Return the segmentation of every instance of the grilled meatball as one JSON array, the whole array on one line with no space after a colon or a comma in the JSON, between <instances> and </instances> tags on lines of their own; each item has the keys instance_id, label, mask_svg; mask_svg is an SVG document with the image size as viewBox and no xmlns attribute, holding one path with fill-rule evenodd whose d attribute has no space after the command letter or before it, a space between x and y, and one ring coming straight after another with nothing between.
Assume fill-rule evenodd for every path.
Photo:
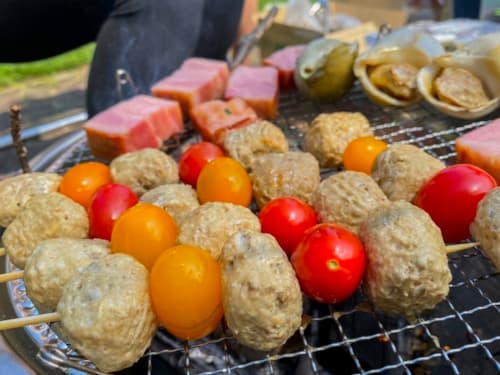
<instances>
[{"instance_id":1,"label":"grilled meatball","mask_svg":"<svg viewBox=\"0 0 500 375\"><path fill-rule=\"evenodd\" d=\"M217 259L219 258L224 244L231 235L236 232L243 229L259 232L261 228L259 219L248 208L230 203L214 202L209 202L195 209L186 215L180 226L180 232L177 240L179 244L194 245L206 250L212 254Z\"/></svg>"},{"instance_id":2,"label":"grilled meatball","mask_svg":"<svg viewBox=\"0 0 500 375\"><path fill-rule=\"evenodd\" d=\"M278 197L289 196L295 197L309 204L311 204L313 194L320 182L320 174L318 162L311 154L303 152L288 152L284 153L276 153L264 154L256 157L251 167L252 171L250 175L252 181L254 197L260 209L270 200Z\"/></svg>"},{"instance_id":3,"label":"grilled meatball","mask_svg":"<svg viewBox=\"0 0 500 375\"><path fill-rule=\"evenodd\" d=\"M388 202L387 198L379 187L372 178L364 173L349 171L343 171L329 177L321 182L313 197L313 206L318 215L321 222L327 222L340 224L358 234L359 227L371 211L380 205Z\"/></svg>"},{"instance_id":4,"label":"grilled meatball","mask_svg":"<svg viewBox=\"0 0 500 375\"><path fill-rule=\"evenodd\" d=\"M225 317L228 326L241 344L259 350L270 350L281 346L300 327L302 312L302 297L299 285L292 267L286 255L272 236L265 234L248 231L239 231L229 238L223 248L221 259L223 290L223 301Z\"/></svg>"},{"instance_id":5,"label":"grilled meatball","mask_svg":"<svg viewBox=\"0 0 500 375\"><path fill-rule=\"evenodd\" d=\"M7 227L14 219L28 200L34 195L52 192L56 192L63 177L53 173L45 173L33 172L19 175L9 178L0 181L0 202L2 202L0 208L0 226Z\"/></svg>"},{"instance_id":6,"label":"grilled meatball","mask_svg":"<svg viewBox=\"0 0 500 375\"><path fill-rule=\"evenodd\" d=\"M113 372L129 367L139 359L150 345L158 326L149 295L148 272L144 266L130 256L123 254L107 255L92 263L73 278L64 289L57 310L61 317L62 328L72 346L104 372Z\"/></svg>"},{"instance_id":7,"label":"grilled meatball","mask_svg":"<svg viewBox=\"0 0 500 375\"><path fill-rule=\"evenodd\" d=\"M180 223L187 214L199 206L199 204L195 190L190 185L182 184L165 184L157 187L147 192L140 197L140 202L151 203L162 208L170 214L175 219L177 223Z\"/></svg>"},{"instance_id":8,"label":"grilled meatball","mask_svg":"<svg viewBox=\"0 0 500 375\"><path fill-rule=\"evenodd\" d=\"M2 241L11 260L17 267L24 268L26 260L32 253L38 242L47 239L64 237L81 239L88 237L89 223L87 213L83 207L69 198L61 194L53 192L53 193L35 195L26 203L22 210L6 229L2 237Z\"/></svg>"},{"instance_id":9,"label":"grilled meatball","mask_svg":"<svg viewBox=\"0 0 500 375\"><path fill-rule=\"evenodd\" d=\"M379 185L389 199L394 201L401 200L412 201L415 195L421 187L437 173L445 167L444 163L415 146L406 144L400 144L391 146L378 155L373 167L372 177Z\"/></svg>"},{"instance_id":10,"label":"grilled meatball","mask_svg":"<svg viewBox=\"0 0 500 375\"><path fill-rule=\"evenodd\" d=\"M474 238L480 242L481 246L485 253L495 266L498 271L500 271L500 187L497 187L489 192L479 203L475 219L471 225L471 233Z\"/></svg>"},{"instance_id":11,"label":"grilled meatball","mask_svg":"<svg viewBox=\"0 0 500 375\"><path fill-rule=\"evenodd\" d=\"M26 287L27 294L35 305L39 308L44 308L51 311L54 311L61 297L62 292L69 280L91 263L110 252L108 241L96 239L79 239L60 238L41 241L36 246L33 252L26 262L26 266L24 272L24 280Z\"/></svg>"},{"instance_id":12,"label":"grilled meatball","mask_svg":"<svg viewBox=\"0 0 500 375\"><path fill-rule=\"evenodd\" d=\"M318 160L321 167L330 168L339 167L342 163L343 153L350 142L356 138L364 136L372 136L373 132L367 119L363 114L356 112L337 112L329 114L321 114L316 117L311 124L305 135L305 150L314 155Z\"/></svg>"},{"instance_id":13,"label":"grilled meatball","mask_svg":"<svg viewBox=\"0 0 500 375\"><path fill-rule=\"evenodd\" d=\"M288 142L282 130L270 122L266 121L259 121L250 125L233 130L226 135L224 141L224 148L232 158L239 161L248 171L256 155L274 152L288 152Z\"/></svg>"},{"instance_id":14,"label":"grilled meatball","mask_svg":"<svg viewBox=\"0 0 500 375\"><path fill-rule=\"evenodd\" d=\"M432 308L447 296L449 289L448 284L451 280L451 275L448 265L445 245L439 229L426 212L405 201L387 203L373 210L360 228L360 237L364 244L367 257L367 265L364 282L364 291L377 309L390 314L403 314L412 319L421 311Z\"/></svg>"},{"instance_id":15,"label":"grilled meatball","mask_svg":"<svg viewBox=\"0 0 500 375\"><path fill-rule=\"evenodd\" d=\"M148 148L138 151L124 154L116 158L110 163L111 175L114 182L123 184L129 187L139 196L143 194L147 191L161 185L171 183L175 183L179 182L178 169L176 162L172 157L157 149Z\"/></svg>"}]
</instances>

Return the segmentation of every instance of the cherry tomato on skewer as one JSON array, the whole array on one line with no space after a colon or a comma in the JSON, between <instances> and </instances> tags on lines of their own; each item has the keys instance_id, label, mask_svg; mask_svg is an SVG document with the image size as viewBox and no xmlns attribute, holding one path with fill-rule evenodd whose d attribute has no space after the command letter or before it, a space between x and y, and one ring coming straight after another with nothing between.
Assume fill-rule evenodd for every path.
<instances>
[{"instance_id":1,"label":"cherry tomato on skewer","mask_svg":"<svg viewBox=\"0 0 500 375\"><path fill-rule=\"evenodd\" d=\"M345 169L354 171L363 172L367 174L371 174L373 164L378 155L387 148L387 144L383 141L374 137L368 136L357 138L350 142L346 148L343 155L343 164Z\"/></svg>"},{"instance_id":2,"label":"cherry tomato on skewer","mask_svg":"<svg viewBox=\"0 0 500 375\"><path fill-rule=\"evenodd\" d=\"M192 145L183 152L179 159L179 176L182 182L190 185L194 188L196 188L198 176L205 165L216 158L224 156L224 151L216 144L208 142L200 142Z\"/></svg>"}]
</instances>

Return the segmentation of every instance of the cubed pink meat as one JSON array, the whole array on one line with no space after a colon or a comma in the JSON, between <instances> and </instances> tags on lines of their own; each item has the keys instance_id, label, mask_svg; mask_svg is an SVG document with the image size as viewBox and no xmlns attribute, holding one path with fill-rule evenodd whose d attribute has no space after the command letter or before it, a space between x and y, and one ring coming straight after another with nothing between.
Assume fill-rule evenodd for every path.
<instances>
[{"instance_id":1,"label":"cubed pink meat","mask_svg":"<svg viewBox=\"0 0 500 375\"><path fill-rule=\"evenodd\" d=\"M305 48L304 44L303 45L289 46L273 53L263 61L263 64L269 66L274 67L278 70L279 76L280 91L287 91L295 88L294 75L297 60L300 56Z\"/></svg>"}]
</instances>

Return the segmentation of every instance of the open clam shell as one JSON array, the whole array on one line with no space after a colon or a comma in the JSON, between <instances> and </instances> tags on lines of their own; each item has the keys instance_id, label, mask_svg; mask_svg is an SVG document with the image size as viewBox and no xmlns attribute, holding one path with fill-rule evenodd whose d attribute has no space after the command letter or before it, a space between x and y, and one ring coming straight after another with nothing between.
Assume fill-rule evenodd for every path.
<instances>
[{"instance_id":1,"label":"open clam shell","mask_svg":"<svg viewBox=\"0 0 500 375\"><path fill-rule=\"evenodd\" d=\"M359 80L367 96L376 103L382 105L400 107L409 105L419 101L421 97L416 88L415 78L418 70L427 65L437 56L444 54L444 50L442 46L435 38L428 34L419 32L415 32L408 29L400 29L386 36L370 49L359 55L354 64L354 73ZM387 67L391 66L397 68L392 72L379 74L374 70L378 68L383 69L383 66ZM396 91L391 89L391 80L395 81L393 86L398 86L405 90L401 95ZM381 82L381 76L385 77L388 83ZM373 80L378 75L376 84Z\"/></svg>"},{"instance_id":2,"label":"open clam shell","mask_svg":"<svg viewBox=\"0 0 500 375\"><path fill-rule=\"evenodd\" d=\"M483 36L471 42L462 49L439 56L429 65L420 70L417 76L417 86L418 90L425 100L439 110L453 117L465 119L475 119L485 116L500 107L500 33L491 33ZM478 100L476 106L462 106L459 100L443 100L437 92L436 81L442 75L445 68L456 68L465 70L469 75L471 72L480 89L468 93L469 97L480 97L484 100ZM467 86L467 91L472 90L470 83L458 82L459 76L454 84L456 88Z\"/></svg>"}]
</instances>

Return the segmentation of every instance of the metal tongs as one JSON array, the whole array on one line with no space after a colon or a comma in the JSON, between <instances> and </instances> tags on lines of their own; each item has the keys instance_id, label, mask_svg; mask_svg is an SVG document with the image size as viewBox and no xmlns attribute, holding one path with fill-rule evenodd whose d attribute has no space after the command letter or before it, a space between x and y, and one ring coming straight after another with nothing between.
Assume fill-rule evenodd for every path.
<instances>
[{"instance_id":1,"label":"metal tongs","mask_svg":"<svg viewBox=\"0 0 500 375\"><path fill-rule=\"evenodd\" d=\"M256 27L249 33L241 37L234 48L234 50L232 58L228 56L226 58L228 65L231 70L235 68L242 63L256 43L261 39L264 33L271 25L278 12L278 8L274 5L262 20L260 20Z\"/></svg>"}]
</instances>

